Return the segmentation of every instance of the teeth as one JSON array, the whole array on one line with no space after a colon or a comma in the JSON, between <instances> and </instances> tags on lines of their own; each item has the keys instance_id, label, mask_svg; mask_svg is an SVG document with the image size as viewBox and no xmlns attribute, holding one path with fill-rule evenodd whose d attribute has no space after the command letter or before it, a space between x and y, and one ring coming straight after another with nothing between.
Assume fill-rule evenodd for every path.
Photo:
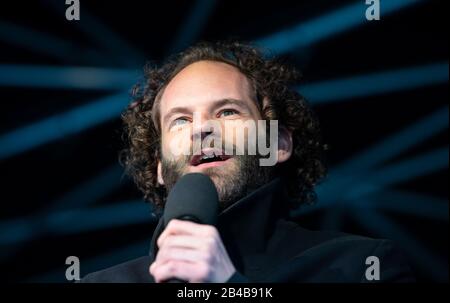
<instances>
[{"instance_id":1,"label":"teeth","mask_svg":"<svg viewBox=\"0 0 450 303\"><path fill-rule=\"evenodd\" d=\"M205 154L201 155L201 157L196 159L199 159L197 160L195 165L201 164L204 160L205 161L212 159L215 159L215 161L223 161L223 157L222 159L220 152L217 156L214 151L213 153L209 155Z\"/></svg>"},{"instance_id":2,"label":"teeth","mask_svg":"<svg viewBox=\"0 0 450 303\"><path fill-rule=\"evenodd\" d=\"M211 155L204 155L202 156L202 160L210 159L215 157L215 155L213 154Z\"/></svg>"}]
</instances>

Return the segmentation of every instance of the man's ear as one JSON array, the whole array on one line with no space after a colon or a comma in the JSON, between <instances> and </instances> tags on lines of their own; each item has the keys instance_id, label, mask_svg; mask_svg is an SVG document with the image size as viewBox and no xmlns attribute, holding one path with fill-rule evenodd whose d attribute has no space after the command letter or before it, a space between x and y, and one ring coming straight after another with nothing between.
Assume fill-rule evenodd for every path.
<instances>
[{"instance_id":1,"label":"man's ear","mask_svg":"<svg viewBox=\"0 0 450 303\"><path fill-rule=\"evenodd\" d=\"M158 161L157 170L157 180L160 185L164 185L164 181L162 175L162 168L161 161Z\"/></svg>"},{"instance_id":2,"label":"man's ear","mask_svg":"<svg viewBox=\"0 0 450 303\"><path fill-rule=\"evenodd\" d=\"M291 157L293 148L292 131L288 130L287 128L283 126L279 126L278 133L278 158L277 163L282 163L286 161Z\"/></svg>"}]
</instances>

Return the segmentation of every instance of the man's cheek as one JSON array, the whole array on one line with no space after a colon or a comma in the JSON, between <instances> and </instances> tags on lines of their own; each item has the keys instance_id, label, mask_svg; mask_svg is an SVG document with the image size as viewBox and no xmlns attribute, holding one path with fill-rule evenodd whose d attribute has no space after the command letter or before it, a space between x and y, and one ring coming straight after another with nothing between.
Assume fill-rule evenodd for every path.
<instances>
[{"instance_id":1,"label":"man's cheek","mask_svg":"<svg viewBox=\"0 0 450 303\"><path fill-rule=\"evenodd\" d=\"M245 120L237 119L235 120L231 120L225 121L224 139L225 143L225 150L226 154L231 154L236 156L251 155L257 155L257 121L249 119Z\"/></svg>"},{"instance_id":2,"label":"man's cheek","mask_svg":"<svg viewBox=\"0 0 450 303\"><path fill-rule=\"evenodd\" d=\"M192 144L190 138L190 133L188 130L184 130L177 133L172 134L164 139L162 143L163 151L163 155L168 159L174 160L179 158L181 156L190 156L192 153Z\"/></svg>"}]
</instances>

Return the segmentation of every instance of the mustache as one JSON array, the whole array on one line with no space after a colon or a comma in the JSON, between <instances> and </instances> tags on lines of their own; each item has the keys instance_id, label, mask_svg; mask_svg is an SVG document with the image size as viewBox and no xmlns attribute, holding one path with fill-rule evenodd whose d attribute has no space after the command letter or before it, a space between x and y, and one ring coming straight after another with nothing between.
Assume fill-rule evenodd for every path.
<instances>
[{"instance_id":1,"label":"mustache","mask_svg":"<svg viewBox=\"0 0 450 303\"><path fill-rule=\"evenodd\" d=\"M211 136L211 135L198 142L201 144L193 144L190 148L193 154L187 155L185 161L191 164L195 158L202 155L214 153L216 155L223 155L236 156L238 148L235 143L226 141L223 136ZM209 139L209 144L205 144L205 139ZM217 143L220 142L220 145Z\"/></svg>"}]
</instances>

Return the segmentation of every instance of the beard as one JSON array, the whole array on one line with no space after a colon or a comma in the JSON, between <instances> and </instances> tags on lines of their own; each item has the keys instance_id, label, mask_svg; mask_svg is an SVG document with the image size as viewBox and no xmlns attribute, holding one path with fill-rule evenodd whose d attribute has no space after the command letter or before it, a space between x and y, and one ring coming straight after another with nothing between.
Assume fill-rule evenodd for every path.
<instances>
[{"instance_id":1,"label":"beard","mask_svg":"<svg viewBox=\"0 0 450 303\"><path fill-rule=\"evenodd\" d=\"M201 172L211 178L217 190L219 199L219 209L222 210L230 206L256 189L269 182L272 178L273 167L267 166L260 166L259 161L260 157L255 155L244 155L240 156L234 156L232 162L226 164L221 166L205 168ZM161 164L161 172L167 192L171 190L180 177L189 173L189 169L191 156L182 156L175 160L170 160L162 157Z\"/></svg>"}]
</instances>

